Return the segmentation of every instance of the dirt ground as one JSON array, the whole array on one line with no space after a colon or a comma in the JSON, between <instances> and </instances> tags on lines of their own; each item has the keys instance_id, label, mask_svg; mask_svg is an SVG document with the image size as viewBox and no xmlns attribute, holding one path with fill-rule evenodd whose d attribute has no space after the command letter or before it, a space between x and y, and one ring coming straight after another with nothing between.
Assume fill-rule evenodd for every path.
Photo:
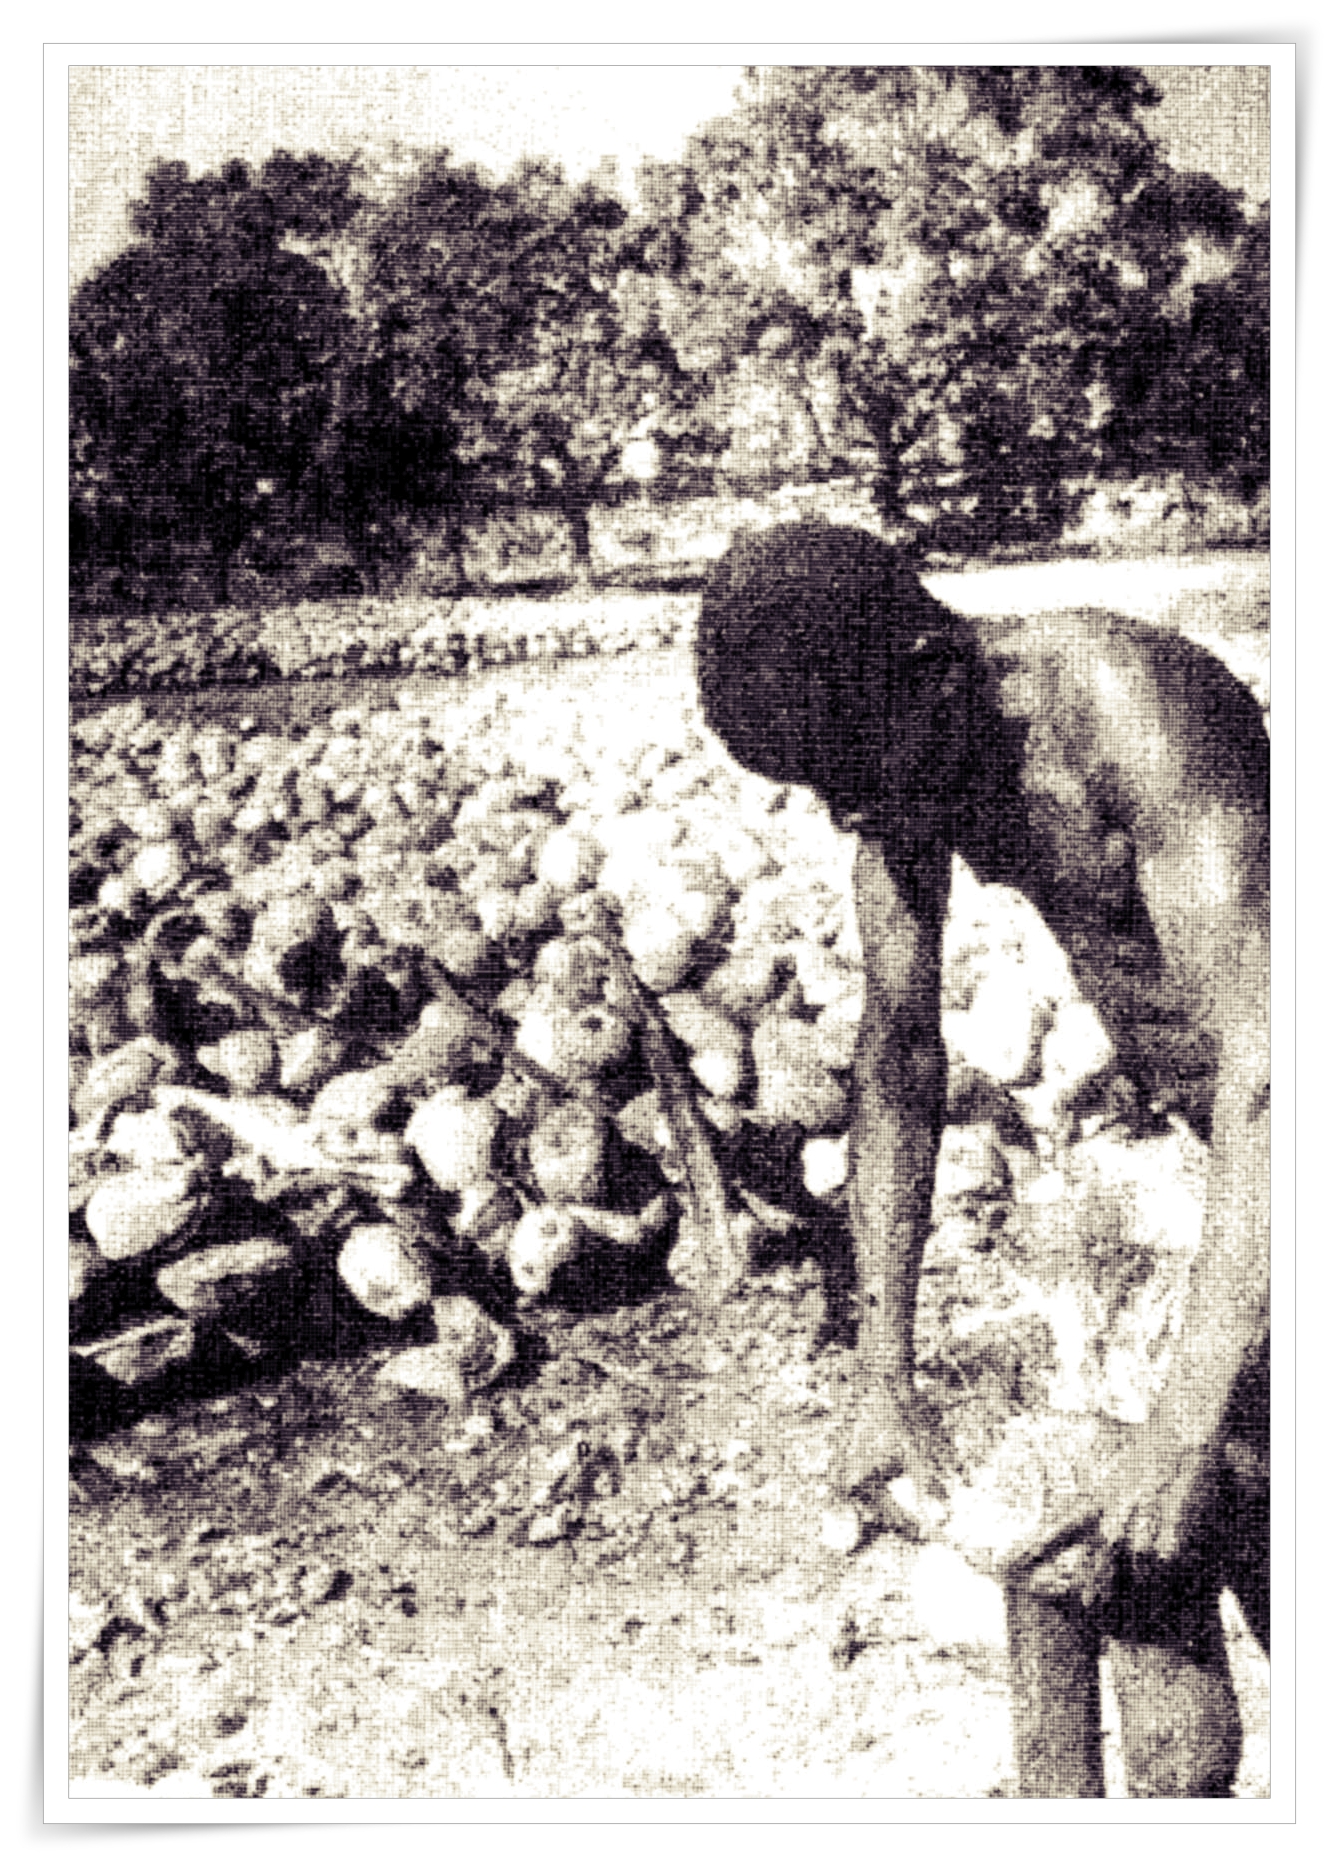
<instances>
[{"instance_id":1,"label":"dirt ground","mask_svg":"<svg viewBox=\"0 0 1339 1867\"><path fill-rule=\"evenodd\" d=\"M376 1380L382 1353L347 1361L222 1370L216 1392L78 1440L72 1453L70 1771L73 1794L184 1797L832 1796L982 1798L1013 1793L1002 1605L997 1591L950 1555L885 1536L849 1558L826 1553L817 1534L851 1354L830 1336L821 1266L804 1255L756 1275L743 1292L709 1315L670 1289L604 1314L533 1313L518 1369L464 1421ZM1248 1740L1236 1794L1268 1796L1268 1666L1229 1599L1224 1607ZM314 712L359 696L311 688L150 703L209 714ZM658 681L683 681L681 656L614 666L645 706ZM1110 1793L1123 1790L1114 1714L1106 1736ZM549 674L513 668L487 678L523 685ZM589 663L558 677L587 683Z\"/></svg>"},{"instance_id":2,"label":"dirt ground","mask_svg":"<svg viewBox=\"0 0 1339 1867\"><path fill-rule=\"evenodd\" d=\"M849 1559L826 1554L817 1531L847 1353L821 1341L825 1303L814 1264L766 1272L711 1318L674 1292L598 1317L545 1313L530 1336L529 1373L479 1407L463 1431L438 1402L411 1399L375 1381L377 1358L295 1368L81 1446L74 1463L72 1519L73 1638L71 1775L82 1795L122 1786L177 1796L1005 1796L1013 1786L999 1595L949 1555L885 1537ZM1230 1611L1233 1656L1249 1735L1238 1795L1268 1794L1268 1665ZM1108 1770L1119 1784L1119 1748L1112 1738Z\"/></svg>"}]
</instances>

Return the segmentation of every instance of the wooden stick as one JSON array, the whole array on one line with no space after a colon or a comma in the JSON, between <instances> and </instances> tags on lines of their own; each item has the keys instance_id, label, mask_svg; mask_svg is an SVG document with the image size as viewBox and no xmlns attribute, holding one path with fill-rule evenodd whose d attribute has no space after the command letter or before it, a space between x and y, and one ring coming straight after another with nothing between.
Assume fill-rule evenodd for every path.
<instances>
[{"instance_id":1,"label":"wooden stick","mask_svg":"<svg viewBox=\"0 0 1339 1867\"><path fill-rule=\"evenodd\" d=\"M611 969L620 993L638 1008L648 1061L673 1140L677 1162L687 1183L691 1218L708 1251L712 1269L711 1287L698 1295L710 1302L725 1283L730 1259L729 1217L724 1183L706 1125L698 1109L692 1086L677 1060L670 1033L653 995L638 980L621 945L611 939L609 945Z\"/></svg>"}]
</instances>

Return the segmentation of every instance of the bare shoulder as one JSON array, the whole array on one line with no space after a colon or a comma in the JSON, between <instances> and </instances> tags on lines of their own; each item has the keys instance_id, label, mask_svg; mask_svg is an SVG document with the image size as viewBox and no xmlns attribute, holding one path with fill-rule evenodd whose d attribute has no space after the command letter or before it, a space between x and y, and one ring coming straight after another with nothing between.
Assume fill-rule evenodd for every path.
<instances>
[{"instance_id":1,"label":"bare shoulder","mask_svg":"<svg viewBox=\"0 0 1339 1867\"><path fill-rule=\"evenodd\" d=\"M1102 793L1132 823L1175 802L1199 801L1255 816L1268 810L1269 742L1260 709L1250 692L1213 654L1175 632L1110 611L1088 608L1049 612L1032 618L983 619L974 630L995 703L1004 716L1026 724L1031 735Z\"/></svg>"}]
</instances>

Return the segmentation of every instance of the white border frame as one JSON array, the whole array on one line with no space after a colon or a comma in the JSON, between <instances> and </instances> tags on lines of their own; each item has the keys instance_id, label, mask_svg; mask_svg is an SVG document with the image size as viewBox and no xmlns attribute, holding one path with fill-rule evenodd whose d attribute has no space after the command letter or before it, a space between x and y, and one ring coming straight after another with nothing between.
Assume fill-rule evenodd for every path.
<instances>
[{"instance_id":1,"label":"white border frame","mask_svg":"<svg viewBox=\"0 0 1339 1867\"><path fill-rule=\"evenodd\" d=\"M45 818L48 853L62 849L68 635L64 594L64 456L54 432L64 413L64 347L54 339L66 300L66 71L72 63L496 64L959 63L1269 64L1275 79L1271 106L1273 250L1273 740L1279 774L1287 774L1296 753L1296 615L1295 319L1294 47L1287 44L1217 43L1207 38L1195 43L1009 43L771 42L637 44L512 42L499 44L115 43L49 45L44 72L46 401ZM1295 1808L1294 1435L1291 1419L1275 1423L1275 1650L1273 1662L1273 1796L1268 1802L1205 1805L1118 1803L1055 1805L851 1801L839 1798L778 1803L581 1800L444 1804L383 1801L313 1804L71 1799L67 1792L68 1737L64 1581L67 1564L67 1503L63 1473L66 1434L65 1251L48 1239L45 1261L45 1733L45 1820L66 1823L322 1825L353 1823L675 1826L682 1824L874 1825L931 1824L1160 1826L1289 1824ZM1296 1135L1294 913L1296 798L1285 779L1274 798L1274 1040L1279 1108L1273 1189L1275 1391L1285 1396L1295 1372L1295 1186L1287 1169ZM42 1105L45 1120L44 1189L48 1221L64 1206L64 854L47 863L44 1053L61 1065L47 1070Z\"/></svg>"}]
</instances>

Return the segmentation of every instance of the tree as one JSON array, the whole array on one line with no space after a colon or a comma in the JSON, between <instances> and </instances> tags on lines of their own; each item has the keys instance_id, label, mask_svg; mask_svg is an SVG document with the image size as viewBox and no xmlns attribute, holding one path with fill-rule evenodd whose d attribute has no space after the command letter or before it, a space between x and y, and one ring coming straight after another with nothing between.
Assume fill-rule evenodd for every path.
<instances>
[{"instance_id":1,"label":"tree","mask_svg":"<svg viewBox=\"0 0 1339 1867\"><path fill-rule=\"evenodd\" d=\"M159 163L147 175L145 196L132 207L135 244L82 286L71 308L71 464L75 543L83 550L110 550L124 566L164 568L192 550L202 551L212 571L216 600L227 601L230 564L238 548L262 521L267 497L293 494L305 479L328 421L347 317L343 292L317 261L290 243L324 246L356 213L350 164L283 153L271 158L257 176L240 160L193 181L182 163Z\"/></svg>"},{"instance_id":2,"label":"tree","mask_svg":"<svg viewBox=\"0 0 1339 1867\"><path fill-rule=\"evenodd\" d=\"M1250 503L1269 479L1270 316L1270 215L1267 205L1245 228L1230 249L1230 260L1213 275L1149 307L1149 315L1112 360L1109 379L1112 405L1102 436L1120 470L1130 476L1180 477L1193 488L1217 487ZM1225 226L1217 244L1221 254L1232 231Z\"/></svg>"},{"instance_id":3,"label":"tree","mask_svg":"<svg viewBox=\"0 0 1339 1867\"><path fill-rule=\"evenodd\" d=\"M558 514L567 528L579 577L589 575L591 557L590 511L621 489L623 453L633 439L651 439L671 461L712 449L711 423L702 421L705 387L700 373L683 364L668 337L647 261L656 241L655 228L634 219L619 198L597 178L571 185L556 164L527 160L503 184L514 233L503 296L519 313L520 333L491 382L512 482L526 505Z\"/></svg>"},{"instance_id":4,"label":"tree","mask_svg":"<svg viewBox=\"0 0 1339 1867\"><path fill-rule=\"evenodd\" d=\"M467 523L485 516L498 502L507 463L490 386L504 360L513 354L526 326L525 304L510 274L518 230L510 204L489 176L476 166L453 164L448 150L402 152L385 187L368 204L343 255L355 321L340 375L337 404L317 471L318 506L336 518L375 582L385 568L405 559L416 528L441 521L460 581Z\"/></svg>"},{"instance_id":5,"label":"tree","mask_svg":"<svg viewBox=\"0 0 1339 1867\"><path fill-rule=\"evenodd\" d=\"M780 359L800 399L824 386L838 410L831 445L856 432L875 453L879 503L912 548L980 548L1056 535L1074 505L1076 482L1109 464L1101 436L1114 359L1177 280L1196 235L1222 239L1241 211L1229 195L1176 185L1137 113L1158 99L1143 75L1127 68L788 67L749 71L735 111L693 137L682 165L657 177L662 267L675 292L670 331L679 353L700 351L734 373Z\"/></svg>"}]
</instances>

